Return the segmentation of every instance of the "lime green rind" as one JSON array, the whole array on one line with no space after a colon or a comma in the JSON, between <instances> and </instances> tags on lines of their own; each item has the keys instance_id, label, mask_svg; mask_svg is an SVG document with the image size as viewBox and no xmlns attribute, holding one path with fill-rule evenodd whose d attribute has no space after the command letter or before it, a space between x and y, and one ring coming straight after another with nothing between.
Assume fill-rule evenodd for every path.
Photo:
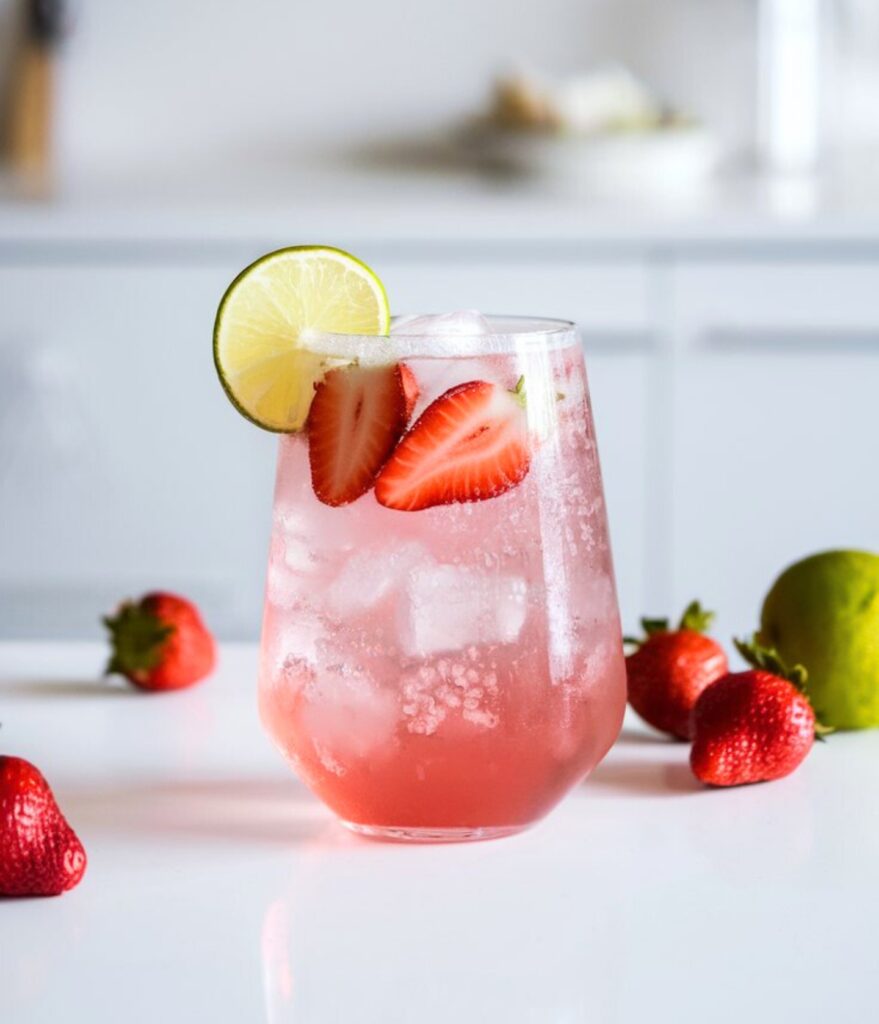
<instances>
[{"instance_id":1,"label":"lime green rind","mask_svg":"<svg viewBox=\"0 0 879 1024\"><path fill-rule=\"evenodd\" d=\"M765 599L761 614L760 642L774 646L785 661L803 664L809 673L805 689L823 725L843 730L879 727L879 555L867 551L835 550L814 555L788 567L776 580Z\"/></svg>"},{"instance_id":2,"label":"lime green rind","mask_svg":"<svg viewBox=\"0 0 879 1024\"><path fill-rule=\"evenodd\" d=\"M299 432L284 425L270 424L257 418L243 406L234 393L222 366L219 352L220 344L220 330L224 312L229 301L240 283L256 269L264 264L288 253L320 252L334 254L360 267L372 279L382 300L380 305L381 329L376 336L389 335L391 321L390 306L386 288L376 273L362 260L341 248L323 245L308 244L304 245L283 247L264 254L249 264L238 273L226 289L219 303L212 333L212 350L214 366L224 392L232 405L239 414L251 423L266 432L278 434L295 433Z\"/></svg>"}]
</instances>

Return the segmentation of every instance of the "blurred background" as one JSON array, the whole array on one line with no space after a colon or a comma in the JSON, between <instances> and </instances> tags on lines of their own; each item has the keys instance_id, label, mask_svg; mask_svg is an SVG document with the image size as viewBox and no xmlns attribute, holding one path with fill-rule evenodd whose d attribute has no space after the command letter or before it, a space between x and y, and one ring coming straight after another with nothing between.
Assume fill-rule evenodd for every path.
<instances>
[{"instance_id":1,"label":"blurred background","mask_svg":"<svg viewBox=\"0 0 879 1024\"><path fill-rule=\"evenodd\" d=\"M721 611L721 632L752 628L766 587L785 563L814 550L836 546L879 548L879 162L879 5L873 0L451 0L443 4L156 0L149 4L0 0L0 548L0 637L93 637L100 631L98 616L122 598L158 586L195 597L221 638L257 638L270 516L275 440L240 421L217 385L209 353L213 315L226 284L250 259L279 245L316 241L354 250L381 274L397 312L466 309L576 318L581 328L593 390L623 613L629 629L642 613L674 613L695 596Z\"/></svg>"}]
</instances>

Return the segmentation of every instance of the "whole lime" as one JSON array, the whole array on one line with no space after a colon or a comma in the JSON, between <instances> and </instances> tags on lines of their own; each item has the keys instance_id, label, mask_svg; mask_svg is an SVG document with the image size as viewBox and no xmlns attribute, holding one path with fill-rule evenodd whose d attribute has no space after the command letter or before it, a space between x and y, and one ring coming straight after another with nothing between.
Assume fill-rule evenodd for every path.
<instances>
[{"instance_id":1,"label":"whole lime","mask_svg":"<svg viewBox=\"0 0 879 1024\"><path fill-rule=\"evenodd\" d=\"M879 726L879 554L840 550L816 554L788 567L775 582L764 601L761 616L760 642L776 648L785 662L803 664L808 672L807 691L822 724L841 729L855 729Z\"/></svg>"}]
</instances>

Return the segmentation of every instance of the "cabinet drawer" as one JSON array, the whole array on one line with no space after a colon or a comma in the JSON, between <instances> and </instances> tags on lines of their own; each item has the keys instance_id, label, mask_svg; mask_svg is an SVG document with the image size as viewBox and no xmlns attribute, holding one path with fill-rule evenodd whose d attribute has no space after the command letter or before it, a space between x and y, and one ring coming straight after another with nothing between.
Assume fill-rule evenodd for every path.
<instances>
[{"instance_id":1,"label":"cabinet drawer","mask_svg":"<svg viewBox=\"0 0 879 1024\"><path fill-rule=\"evenodd\" d=\"M674 274L674 301L676 316L676 340L680 346L697 350L763 348L773 349L879 347L879 262L853 261L840 263L760 263L681 266Z\"/></svg>"},{"instance_id":2,"label":"cabinet drawer","mask_svg":"<svg viewBox=\"0 0 879 1024\"><path fill-rule=\"evenodd\" d=\"M673 379L672 495L674 508L672 539L674 604L679 605L697 594L719 611L718 634L747 633L757 625L761 602L773 579L788 563L820 550L836 547L879 548L879 484L872 470L879 460L875 399L879 384L879 264L851 262L832 265L802 264L682 268L676 278L674 331L679 348Z\"/></svg>"},{"instance_id":3,"label":"cabinet drawer","mask_svg":"<svg viewBox=\"0 0 879 1024\"><path fill-rule=\"evenodd\" d=\"M102 601L154 587L179 589L200 600L211 623L225 637L257 636L270 518L275 439L243 423L221 393L211 362L211 329L218 300L238 266L171 266L128 264L0 267L0 398L5 414L0 420L0 481L4 527L0 534L0 631L36 635L96 635Z\"/></svg>"}]
</instances>

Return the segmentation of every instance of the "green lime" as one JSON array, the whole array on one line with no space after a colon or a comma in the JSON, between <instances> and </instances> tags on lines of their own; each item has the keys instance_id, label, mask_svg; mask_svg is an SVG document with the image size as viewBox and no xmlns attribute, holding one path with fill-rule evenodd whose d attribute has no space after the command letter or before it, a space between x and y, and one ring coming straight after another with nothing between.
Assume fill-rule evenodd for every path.
<instances>
[{"instance_id":1,"label":"green lime","mask_svg":"<svg viewBox=\"0 0 879 1024\"><path fill-rule=\"evenodd\" d=\"M379 278L365 264L339 249L317 246L301 246L277 250L258 259L235 278L220 302L214 328L214 361L222 384L230 400L241 413L266 430L291 433L304 427L316 385L326 370L326 358L309 350L303 335L308 330L363 335L387 335L391 321L387 295Z\"/></svg>"},{"instance_id":2,"label":"green lime","mask_svg":"<svg viewBox=\"0 0 879 1024\"><path fill-rule=\"evenodd\" d=\"M770 589L762 607L760 639L765 644L775 647L786 664L803 664L808 672L806 690L823 725L843 729L855 729L879 726L879 555L860 551L830 551L811 556L787 568Z\"/></svg>"}]
</instances>

